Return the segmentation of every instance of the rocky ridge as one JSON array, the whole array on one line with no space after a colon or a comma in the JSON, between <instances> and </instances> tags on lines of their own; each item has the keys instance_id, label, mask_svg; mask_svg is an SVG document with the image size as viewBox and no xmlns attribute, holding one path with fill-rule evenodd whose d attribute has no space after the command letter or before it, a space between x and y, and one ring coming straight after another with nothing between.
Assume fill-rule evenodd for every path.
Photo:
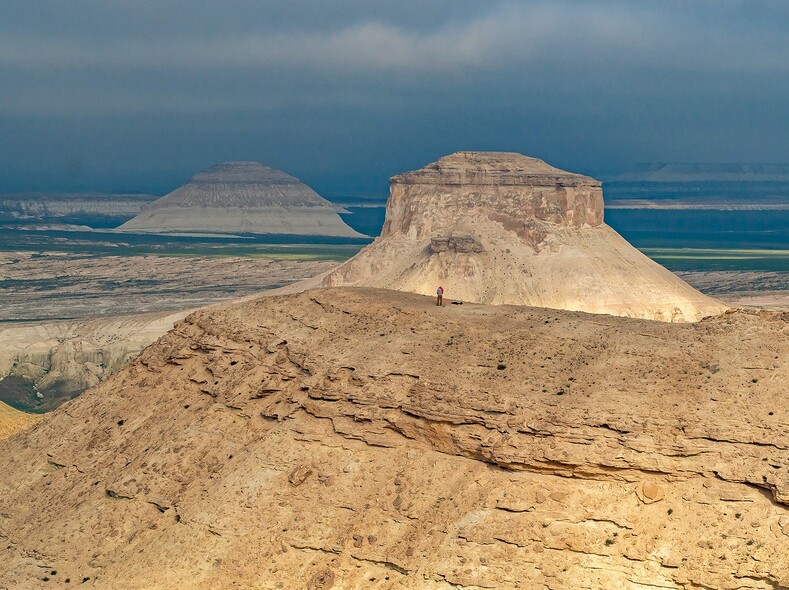
<instances>
[{"instance_id":1,"label":"rocky ridge","mask_svg":"<svg viewBox=\"0 0 789 590\"><path fill-rule=\"evenodd\" d=\"M0 588L30 588L77 579L93 588L439 588L742 588L772 590L789 585L789 423L785 385L789 380L789 318L781 313L737 311L693 324L677 325L548 309L468 304L437 309L430 298L384 290L330 288L286 297L267 297L196 312L106 382L57 410L34 428L0 444Z\"/></svg>"},{"instance_id":2,"label":"rocky ridge","mask_svg":"<svg viewBox=\"0 0 789 590\"><path fill-rule=\"evenodd\" d=\"M288 234L363 237L343 222L332 204L296 178L276 169L254 162L228 162L215 165L192 177L187 183L149 205L138 215L121 226L121 231L142 232L185 232Z\"/></svg>"},{"instance_id":3,"label":"rocky ridge","mask_svg":"<svg viewBox=\"0 0 789 590\"><path fill-rule=\"evenodd\" d=\"M643 255L604 223L602 185L594 179L556 169L537 159L511 153L487 152L458 152L416 171L393 177L383 230L380 237L345 264L314 283L324 286L368 286L394 289L430 295L442 283L449 298L481 303L526 305L609 314L673 322L693 321L723 312L727 307L695 290L667 270Z\"/></svg>"}]
</instances>

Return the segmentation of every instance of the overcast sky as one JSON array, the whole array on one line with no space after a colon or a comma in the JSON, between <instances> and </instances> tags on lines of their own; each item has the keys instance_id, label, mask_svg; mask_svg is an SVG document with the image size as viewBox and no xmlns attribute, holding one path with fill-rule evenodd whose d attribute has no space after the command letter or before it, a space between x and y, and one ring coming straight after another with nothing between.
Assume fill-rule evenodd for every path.
<instances>
[{"instance_id":1,"label":"overcast sky","mask_svg":"<svg viewBox=\"0 0 789 590\"><path fill-rule=\"evenodd\" d=\"M789 162L789 2L783 0L519 1L473 0L281 0L181 0L3 0L0 9L0 192L35 190L99 190L167 193L206 165L229 160L256 160L295 174L327 197L387 194L388 176L423 165L456 150L507 150L532 155L569 170L601 176L642 161Z\"/></svg>"}]
</instances>

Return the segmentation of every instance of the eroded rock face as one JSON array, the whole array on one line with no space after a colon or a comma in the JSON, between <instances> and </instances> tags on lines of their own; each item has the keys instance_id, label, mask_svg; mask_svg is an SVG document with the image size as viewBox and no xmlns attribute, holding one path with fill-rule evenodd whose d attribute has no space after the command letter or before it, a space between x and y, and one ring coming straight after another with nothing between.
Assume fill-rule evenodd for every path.
<instances>
[{"instance_id":1,"label":"eroded rock face","mask_svg":"<svg viewBox=\"0 0 789 590\"><path fill-rule=\"evenodd\" d=\"M474 253L481 253L484 249L478 240L472 236L466 236L450 235L452 236L431 238L430 247L431 252L435 253L451 251L453 252Z\"/></svg>"},{"instance_id":2,"label":"eroded rock face","mask_svg":"<svg viewBox=\"0 0 789 590\"><path fill-rule=\"evenodd\" d=\"M65 401L96 385L128 362L172 327L174 323L187 315L189 310L168 313L144 314L91 319L13 324L0 328L0 388L9 384L30 390L25 403L27 409L38 412L50 411Z\"/></svg>"},{"instance_id":3,"label":"eroded rock face","mask_svg":"<svg viewBox=\"0 0 789 590\"><path fill-rule=\"evenodd\" d=\"M362 236L342 221L332 204L299 180L279 170L254 162L228 162L213 166L193 177L184 185L148 206L137 216L121 226L121 230L137 232L197 232L322 235L357 237Z\"/></svg>"},{"instance_id":4,"label":"eroded rock face","mask_svg":"<svg viewBox=\"0 0 789 590\"><path fill-rule=\"evenodd\" d=\"M723 312L728 307L696 291L667 270L643 255L603 222L602 184L591 178L559 170L535 158L510 153L458 152L416 171L391 178L391 193L381 236L359 254L323 279L322 286L372 286L432 295L439 283L446 288L446 298L483 303L529 305L675 322L693 321Z\"/></svg>"},{"instance_id":5,"label":"eroded rock face","mask_svg":"<svg viewBox=\"0 0 789 590\"><path fill-rule=\"evenodd\" d=\"M394 176L391 180L391 192L382 237L401 234L417 239L432 235L438 230L452 226L472 215L483 215L510 229L519 229L524 220L535 219L570 227L597 226L603 224L603 201L601 183L589 177L566 172L553 167L538 159L513 153L491 152L457 152L419 170Z\"/></svg>"},{"instance_id":6,"label":"eroded rock face","mask_svg":"<svg viewBox=\"0 0 789 590\"><path fill-rule=\"evenodd\" d=\"M789 325L784 314L739 311L687 326L544 309L472 305L435 307L433 299L381 289L312 290L293 297L272 297L196 312L113 377L0 446L0 586L27 589L86 579L94 589L365 588L393 589L456 588L715 588L775 589L789 586L789 423L785 385L789 379Z\"/></svg>"}]
</instances>

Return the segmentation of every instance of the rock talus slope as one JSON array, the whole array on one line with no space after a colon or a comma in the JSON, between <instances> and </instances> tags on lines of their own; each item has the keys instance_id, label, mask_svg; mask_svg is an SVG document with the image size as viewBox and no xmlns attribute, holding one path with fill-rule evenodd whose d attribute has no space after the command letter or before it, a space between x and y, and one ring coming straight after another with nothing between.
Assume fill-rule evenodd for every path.
<instances>
[{"instance_id":1,"label":"rock talus slope","mask_svg":"<svg viewBox=\"0 0 789 590\"><path fill-rule=\"evenodd\" d=\"M289 234L359 237L362 236L342 221L332 204L299 180L279 170L254 162L229 162L215 165L194 176L184 185L148 206L138 215L121 226L120 230L135 232L202 232L225 233Z\"/></svg>"},{"instance_id":2,"label":"rock talus slope","mask_svg":"<svg viewBox=\"0 0 789 590\"><path fill-rule=\"evenodd\" d=\"M696 589L774 589L789 587L789 406L787 402L789 316L780 313L739 311L691 324L672 324L547 309L469 304L436 308L431 298L385 290L331 289L253 300L196 312L107 381L49 415L38 425L0 444L0 588L62 587L67 579L95 589L353 588Z\"/></svg>"},{"instance_id":3,"label":"rock talus slope","mask_svg":"<svg viewBox=\"0 0 789 590\"><path fill-rule=\"evenodd\" d=\"M725 311L726 306L696 291L673 274L636 250L603 221L603 199L601 183L591 178L559 170L537 159L511 153L483 152L458 152L416 171L393 177L382 235L344 265L324 278L322 286L372 286L433 295L439 283L444 286L448 298L481 303L529 305L675 322L693 321Z\"/></svg>"}]
</instances>

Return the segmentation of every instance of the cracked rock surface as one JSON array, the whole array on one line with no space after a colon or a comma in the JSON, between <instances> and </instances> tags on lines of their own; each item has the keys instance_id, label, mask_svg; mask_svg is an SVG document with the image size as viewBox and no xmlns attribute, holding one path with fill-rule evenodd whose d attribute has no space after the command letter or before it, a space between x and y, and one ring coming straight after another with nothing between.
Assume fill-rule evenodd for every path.
<instances>
[{"instance_id":1,"label":"cracked rock surface","mask_svg":"<svg viewBox=\"0 0 789 590\"><path fill-rule=\"evenodd\" d=\"M435 306L432 299L408 293L356 288L308 291L294 296L269 297L197 311L106 381L0 445L0 589L64 587L66 578L87 588L474 588L676 588L776 589L789 586L789 419L787 405L789 316L780 313L737 311L693 324L671 324L528 307Z\"/></svg>"}]
</instances>

